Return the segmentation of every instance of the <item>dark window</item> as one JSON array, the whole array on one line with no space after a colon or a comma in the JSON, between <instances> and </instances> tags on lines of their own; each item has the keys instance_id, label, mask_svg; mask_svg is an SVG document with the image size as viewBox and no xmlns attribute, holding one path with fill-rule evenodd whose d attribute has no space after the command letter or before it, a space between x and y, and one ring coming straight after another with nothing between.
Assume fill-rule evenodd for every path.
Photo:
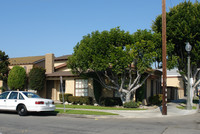
<instances>
[{"instance_id":1,"label":"dark window","mask_svg":"<svg viewBox=\"0 0 200 134\"><path fill-rule=\"evenodd\" d=\"M160 81L156 80L156 94L159 94L160 89L159 82Z\"/></svg>"},{"instance_id":2,"label":"dark window","mask_svg":"<svg viewBox=\"0 0 200 134\"><path fill-rule=\"evenodd\" d=\"M17 99L18 93L19 92L12 92L9 97L9 99Z\"/></svg>"},{"instance_id":3,"label":"dark window","mask_svg":"<svg viewBox=\"0 0 200 134\"><path fill-rule=\"evenodd\" d=\"M154 86L154 82L155 81L151 80L151 96L155 95L154 94L154 90L153 92L154 88L153 90Z\"/></svg>"},{"instance_id":4,"label":"dark window","mask_svg":"<svg viewBox=\"0 0 200 134\"><path fill-rule=\"evenodd\" d=\"M0 95L0 99L6 99L9 93L10 92L5 92L1 94Z\"/></svg>"},{"instance_id":5,"label":"dark window","mask_svg":"<svg viewBox=\"0 0 200 134\"><path fill-rule=\"evenodd\" d=\"M29 98L39 98L41 97L31 92L23 92L23 94Z\"/></svg>"},{"instance_id":6,"label":"dark window","mask_svg":"<svg viewBox=\"0 0 200 134\"><path fill-rule=\"evenodd\" d=\"M21 94L20 92L19 94L19 98L20 100L24 100L24 98Z\"/></svg>"}]
</instances>

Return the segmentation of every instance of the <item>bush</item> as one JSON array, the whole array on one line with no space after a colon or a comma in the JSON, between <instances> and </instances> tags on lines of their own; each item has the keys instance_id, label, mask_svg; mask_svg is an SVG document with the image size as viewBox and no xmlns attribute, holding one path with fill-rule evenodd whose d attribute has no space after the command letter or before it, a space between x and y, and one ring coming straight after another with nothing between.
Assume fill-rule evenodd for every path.
<instances>
[{"instance_id":1,"label":"bush","mask_svg":"<svg viewBox=\"0 0 200 134\"><path fill-rule=\"evenodd\" d=\"M76 96L69 96L68 98L68 102L75 104L85 104L89 105L93 104L93 98L91 97L86 97L80 96L82 97Z\"/></svg>"},{"instance_id":2,"label":"bush","mask_svg":"<svg viewBox=\"0 0 200 134\"><path fill-rule=\"evenodd\" d=\"M193 99L193 103L196 104L200 103L199 102L199 97L197 96L196 95Z\"/></svg>"},{"instance_id":3,"label":"bush","mask_svg":"<svg viewBox=\"0 0 200 134\"><path fill-rule=\"evenodd\" d=\"M45 69L41 67L34 67L30 70L29 75L29 85L32 90L36 90L40 91L44 89L45 81L46 77L45 73Z\"/></svg>"},{"instance_id":4,"label":"bush","mask_svg":"<svg viewBox=\"0 0 200 134\"><path fill-rule=\"evenodd\" d=\"M143 103L139 102L135 102L132 101L124 103L123 107L124 105L124 108L137 108Z\"/></svg>"},{"instance_id":5,"label":"bush","mask_svg":"<svg viewBox=\"0 0 200 134\"><path fill-rule=\"evenodd\" d=\"M162 103L162 96L164 95L160 94L157 94L159 95L156 95L149 97L149 100L150 104L156 105L160 106Z\"/></svg>"},{"instance_id":6,"label":"bush","mask_svg":"<svg viewBox=\"0 0 200 134\"><path fill-rule=\"evenodd\" d=\"M64 102L67 102L65 101L69 102L68 97L72 96L74 95L70 94L66 93L65 95L64 93ZM60 101L63 102L62 94L59 94Z\"/></svg>"},{"instance_id":7,"label":"bush","mask_svg":"<svg viewBox=\"0 0 200 134\"><path fill-rule=\"evenodd\" d=\"M117 97L102 97L100 100L100 105L107 106L116 106L117 105L122 106L122 103L121 98Z\"/></svg>"},{"instance_id":8,"label":"bush","mask_svg":"<svg viewBox=\"0 0 200 134\"><path fill-rule=\"evenodd\" d=\"M8 82L7 80L8 87L12 90L18 90L16 89L23 90L25 87L27 78L25 69L23 67L19 66L14 66L10 71L8 77Z\"/></svg>"}]
</instances>

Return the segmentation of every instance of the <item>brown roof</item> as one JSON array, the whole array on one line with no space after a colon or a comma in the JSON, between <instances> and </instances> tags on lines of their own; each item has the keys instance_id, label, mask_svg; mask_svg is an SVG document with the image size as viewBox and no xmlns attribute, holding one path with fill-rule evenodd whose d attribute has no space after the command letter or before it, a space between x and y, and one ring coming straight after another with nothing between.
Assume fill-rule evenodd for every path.
<instances>
[{"instance_id":1,"label":"brown roof","mask_svg":"<svg viewBox=\"0 0 200 134\"><path fill-rule=\"evenodd\" d=\"M61 71L57 72L54 72L50 74L46 74L47 77L52 77L65 76L72 76L70 77L75 76L79 76L76 74L74 74L70 71Z\"/></svg>"},{"instance_id":2,"label":"brown roof","mask_svg":"<svg viewBox=\"0 0 200 134\"><path fill-rule=\"evenodd\" d=\"M56 61L63 60L67 60L68 58L69 57L73 55L62 55L64 56L56 57L55 59Z\"/></svg>"},{"instance_id":3,"label":"brown roof","mask_svg":"<svg viewBox=\"0 0 200 134\"><path fill-rule=\"evenodd\" d=\"M41 61L45 59L45 56L29 56L31 57L26 57L12 58L9 59L10 65L20 65L29 64L33 64Z\"/></svg>"}]
</instances>

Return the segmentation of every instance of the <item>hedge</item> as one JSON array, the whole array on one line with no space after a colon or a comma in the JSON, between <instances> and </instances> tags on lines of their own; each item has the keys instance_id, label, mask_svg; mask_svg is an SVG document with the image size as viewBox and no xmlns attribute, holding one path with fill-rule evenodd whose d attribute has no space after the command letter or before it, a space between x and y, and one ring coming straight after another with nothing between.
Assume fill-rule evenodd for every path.
<instances>
[{"instance_id":1,"label":"hedge","mask_svg":"<svg viewBox=\"0 0 200 134\"><path fill-rule=\"evenodd\" d=\"M149 99L150 104L156 105L160 106L162 103L162 94L157 94L159 95L150 96Z\"/></svg>"},{"instance_id":2,"label":"hedge","mask_svg":"<svg viewBox=\"0 0 200 134\"><path fill-rule=\"evenodd\" d=\"M135 102L132 101L124 103L123 107L124 105L124 108L137 108L143 103L139 102Z\"/></svg>"},{"instance_id":3,"label":"hedge","mask_svg":"<svg viewBox=\"0 0 200 134\"><path fill-rule=\"evenodd\" d=\"M65 101L69 102L68 97L70 96L74 96L71 94L66 93L65 95L64 93L64 102L67 102ZM63 102L62 94L59 94L60 101Z\"/></svg>"},{"instance_id":4,"label":"hedge","mask_svg":"<svg viewBox=\"0 0 200 134\"><path fill-rule=\"evenodd\" d=\"M87 97L89 96L85 97L81 96L82 97L76 96L69 96L68 98L68 102L75 104L83 104L92 105L93 103L93 98L91 97Z\"/></svg>"},{"instance_id":5,"label":"hedge","mask_svg":"<svg viewBox=\"0 0 200 134\"><path fill-rule=\"evenodd\" d=\"M101 97L100 100L100 105L105 106L116 106L117 105L122 106L122 102L120 97Z\"/></svg>"}]
</instances>

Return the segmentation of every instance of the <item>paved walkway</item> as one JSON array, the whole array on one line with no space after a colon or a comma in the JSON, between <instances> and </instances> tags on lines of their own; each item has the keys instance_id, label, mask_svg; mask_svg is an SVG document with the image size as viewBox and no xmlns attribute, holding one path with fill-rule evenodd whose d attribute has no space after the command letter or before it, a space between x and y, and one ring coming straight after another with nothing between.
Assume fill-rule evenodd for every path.
<instances>
[{"instance_id":1,"label":"paved walkway","mask_svg":"<svg viewBox=\"0 0 200 134\"><path fill-rule=\"evenodd\" d=\"M85 118L150 118L163 117L180 116L188 115L197 113L199 110L199 106L197 109L189 110L178 109L176 106L179 106L179 103L168 103L167 110L167 115L162 115L162 111L161 111L160 107L154 109L144 110L106 110L88 109L75 109L78 110L82 110L95 111L99 111L112 113L119 114L117 115L68 115L66 116L71 116Z\"/></svg>"}]
</instances>

